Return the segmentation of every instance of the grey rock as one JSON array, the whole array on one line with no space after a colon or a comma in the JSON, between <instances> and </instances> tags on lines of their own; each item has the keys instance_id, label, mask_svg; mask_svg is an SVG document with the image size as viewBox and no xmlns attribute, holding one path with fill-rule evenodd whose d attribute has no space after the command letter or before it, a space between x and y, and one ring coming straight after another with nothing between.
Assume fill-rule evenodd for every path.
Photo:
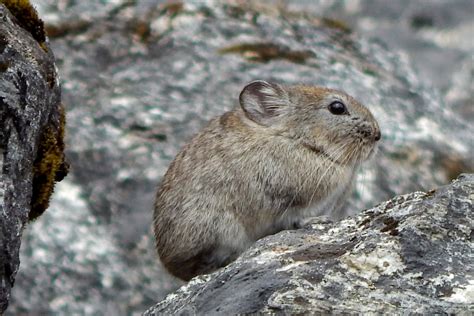
<instances>
[{"instance_id":1,"label":"grey rock","mask_svg":"<svg viewBox=\"0 0 474 316\"><path fill-rule=\"evenodd\" d=\"M213 274L198 277L147 311L144 315L178 314L183 315L229 315L253 313L300 314L330 313L335 314L367 313L398 314L410 313L421 314L458 314L471 315L474 311L474 267L471 262L474 255L473 235L474 231L474 173L461 176L451 184L426 193L418 192L398 196L356 216L336 223L325 221L314 222L303 229L283 232L260 240L234 263Z\"/></svg>"},{"instance_id":2,"label":"grey rock","mask_svg":"<svg viewBox=\"0 0 474 316\"><path fill-rule=\"evenodd\" d=\"M52 186L36 178L39 176L59 180L56 167L64 163L64 157L61 148L53 148L46 145L45 140L57 145L59 131L61 123L59 82L56 77L54 58L47 42L42 42L32 33L20 26L22 19L13 17L4 5L0 3L0 166L1 170L0 177L0 315L7 309L11 288L14 284L19 267L19 257L21 238L28 218L33 218L33 212L42 212L46 206ZM44 158L53 159L57 165L44 172L37 169L40 164L45 163ZM36 201L42 200L40 208L35 209ZM51 149L60 150L54 153L47 151ZM45 164L49 167L51 162Z\"/></svg>"},{"instance_id":3,"label":"grey rock","mask_svg":"<svg viewBox=\"0 0 474 316\"><path fill-rule=\"evenodd\" d=\"M346 31L309 14L282 15L271 8L254 9L252 4L239 6L217 1L187 1L183 5L149 1L115 1L99 6L96 1L60 1L48 0L36 2L46 23L62 80L63 100L67 110L68 124L66 133L67 151L72 167L70 175L58 185L49 210L25 232L21 255L22 267L14 288L10 308L13 314L38 311L42 314L130 314L142 312L181 284L169 277L160 265L155 252L150 228L154 195L160 180L170 162L183 144L211 118L235 106L241 88L250 81L259 78L290 84L301 83L325 85L345 90L366 104L374 113L381 124L383 139L378 157L360 171L355 192L345 213L353 214L398 194L429 189L448 182L462 171L472 170L473 132L466 119L457 115L445 102L442 94L415 71L406 55L394 52L385 45Z\"/></svg>"},{"instance_id":4,"label":"grey rock","mask_svg":"<svg viewBox=\"0 0 474 316\"><path fill-rule=\"evenodd\" d=\"M351 1L329 0L320 1L308 0L294 0L286 2L284 10L304 11L321 16L329 17L345 24L356 32L366 37L384 43L390 51L394 51L411 60L412 67L427 84L436 88L449 106L456 112L469 119L474 119L474 105L472 96L474 95L472 54L474 47L474 42L469 40L474 24L472 13L474 9L474 2L469 0L442 0L434 1L430 0L374 1Z\"/></svg>"}]
</instances>

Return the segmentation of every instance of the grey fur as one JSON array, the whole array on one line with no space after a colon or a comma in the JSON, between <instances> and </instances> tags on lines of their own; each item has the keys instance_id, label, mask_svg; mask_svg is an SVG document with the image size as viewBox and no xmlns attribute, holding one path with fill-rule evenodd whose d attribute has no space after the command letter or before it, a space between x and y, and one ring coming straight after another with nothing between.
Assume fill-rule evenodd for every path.
<instances>
[{"instance_id":1,"label":"grey fur","mask_svg":"<svg viewBox=\"0 0 474 316\"><path fill-rule=\"evenodd\" d=\"M241 106L214 119L184 147L171 164L158 191L155 205L154 224L157 250L164 265L175 276L188 280L196 275L210 272L232 261L256 240L284 229L298 227L307 218L325 214L337 213L348 195L355 172L360 163L368 158L374 150L379 130L378 124L368 109L343 92L319 87L297 86L283 87L279 85L256 80L245 87L240 96ZM346 106L349 114L335 115L328 110L328 105L335 101L342 101Z\"/></svg>"}]
</instances>

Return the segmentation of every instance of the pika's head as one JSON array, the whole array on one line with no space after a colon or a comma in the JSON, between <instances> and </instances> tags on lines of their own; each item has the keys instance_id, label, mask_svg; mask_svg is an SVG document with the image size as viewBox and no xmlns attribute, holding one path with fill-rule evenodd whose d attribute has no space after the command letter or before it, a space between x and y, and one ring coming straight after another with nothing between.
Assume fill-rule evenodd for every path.
<instances>
[{"instance_id":1,"label":"pika's head","mask_svg":"<svg viewBox=\"0 0 474 316\"><path fill-rule=\"evenodd\" d=\"M284 86L259 80L249 83L242 91L239 98L241 107L246 117L266 130L269 134L290 138L307 149L319 154L324 155L327 159L340 164L357 164L367 159L374 151L376 143L381 137L380 129L377 122L369 110L353 98L342 91L320 87L304 86Z\"/></svg>"}]
</instances>

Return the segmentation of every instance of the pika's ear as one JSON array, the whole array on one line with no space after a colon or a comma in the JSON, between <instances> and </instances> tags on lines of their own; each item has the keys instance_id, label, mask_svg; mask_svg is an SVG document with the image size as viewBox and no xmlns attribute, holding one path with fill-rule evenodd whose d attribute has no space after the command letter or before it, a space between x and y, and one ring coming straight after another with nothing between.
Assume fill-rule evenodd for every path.
<instances>
[{"instance_id":1,"label":"pika's ear","mask_svg":"<svg viewBox=\"0 0 474 316\"><path fill-rule=\"evenodd\" d=\"M270 83L260 80L250 82L247 86L246 85L240 94L239 98L240 104L246 116L257 123L264 125L268 125L271 118L273 118L284 112L284 110L289 106L288 93L279 85L274 83Z\"/></svg>"}]
</instances>

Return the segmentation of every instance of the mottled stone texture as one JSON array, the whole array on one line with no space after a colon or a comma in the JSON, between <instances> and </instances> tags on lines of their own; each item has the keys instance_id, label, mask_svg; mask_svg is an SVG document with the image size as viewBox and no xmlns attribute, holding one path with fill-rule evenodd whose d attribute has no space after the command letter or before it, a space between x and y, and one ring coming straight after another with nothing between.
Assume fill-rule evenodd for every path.
<instances>
[{"instance_id":1,"label":"mottled stone texture","mask_svg":"<svg viewBox=\"0 0 474 316\"><path fill-rule=\"evenodd\" d=\"M177 314L183 315L196 314L200 315L253 313L302 314L329 313L335 314L354 313L376 313L463 314L468 315L474 313L474 247L473 243L474 211L474 174L461 176L451 184L425 193L417 192L396 197L362 213L358 216L335 223L324 221L315 222L300 230L287 231L262 239L234 263L213 274L195 278L188 284L146 312L145 315Z\"/></svg>"},{"instance_id":2,"label":"mottled stone texture","mask_svg":"<svg viewBox=\"0 0 474 316\"><path fill-rule=\"evenodd\" d=\"M353 214L400 194L429 189L448 183L459 174L473 169L474 134L465 115L461 118L441 90L430 84L432 78L417 70L406 52L417 49L400 45L397 37L391 39L397 49L382 42L393 30L388 22L405 27L402 37L421 36L434 39L418 46L442 53L453 50L453 37L466 47L452 63L445 54L424 64L454 88L452 95L455 99L464 100L469 76L469 67L461 71L460 80L452 80L445 68L458 72L462 64L471 65L472 51L469 47L471 18L464 18L455 12L472 12L463 3L473 4L470 0L444 2L437 10L433 4L424 13L430 15L451 16L450 24L424 28L418 32L411 28L407 1L373 1L307 0L299 12L278 9L275 1L217 1L120 0L108 1L86 0L35 0L35 4L45 22L62 82L62 99L67 108L67 154L72 166L70 175L57 185L49 209L24 232L21 250L21 270L17 276L8 312L13 314L126 315L141 313L181 284L167 275L158 261L150 228L154 196L157 186L171 161L183 144L212 117L221 114L237 104L239 92L245 84L254 79L274 80L283 84L307 83L342 89L366 104L380 122L383 136L379 153L358 175L348 214ZM332 9L346 7L362 26L376 30L384 26L386 31L372 41ZM435 39L446 39L446 46L436 45ZM412 9L421 1L408 1ZM368 17L366 7L374 8Z\"/></svg>"},{"instance_id":3,"label":"mottled stone texture","mask_svg":"<svg viewBox=\"0 0 474 316\"><path fill-rule=\"evenodd\" d=\"M5 6L0 3L0 164L1 171L0 178L0 313L6 309L13 284L19 268L19 256L21 236L28 220L37 217L47 208L55 181L60 180L67 172L64 161L62 136L64 117L60 102L60 90L56 75L54 58L46 42L38 40L38 32L42 32L40 20L31 19L32 15L27 1L21 1L24 11L19 10L30 19L28 23L20 23L25 16L13 16ZM32 36L30 26L36 30Z\"/></svg>"}]
</instances>

